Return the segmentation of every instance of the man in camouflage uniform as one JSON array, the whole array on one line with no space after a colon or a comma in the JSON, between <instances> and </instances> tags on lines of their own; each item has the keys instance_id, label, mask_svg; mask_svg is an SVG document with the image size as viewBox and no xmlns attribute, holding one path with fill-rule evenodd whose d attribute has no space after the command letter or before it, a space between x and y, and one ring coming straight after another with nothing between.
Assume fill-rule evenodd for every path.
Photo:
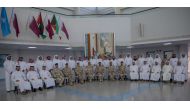
<instances>
[{"instance_id":1,"label":"man in camouflage uniform","mask_svg":"<svg viewBox=\"0 0 190 109\"><path fill-rule=\"evenodd\" d=\"M104 68L102 64L100 63L102 62L99 62L97 67L96 68L96 72L98 76L98 79L101 83L103 80L104 72Z\"/></svg>"},{"instance_id":2,"label":"man in camouflage uniform","mask_svg":"<svg viewBox=\"0 0 190 109\"><path fill-rule=\"evenodd\" d=\"M72 75L73 77L72 72L72 71L70 67L69 68L68 63L64 64L66 65L64 69L63 70L65 77L69 79L68 80L70 85L73 85Z\"/></svg>"},{"instance_id":3,"label":"man in camouflage uniform","mask_svg":"<svg viewBox=\"0 0 190 109\"><path fill-rule=\"evenodd\" d=\"M94 76L93 73L93 67L90 62L88 62L88 66L86 66L86 74L87 78L89 81L90 82L91 82Z\"/></svg>"},{"instance_id":4,"label":"man in camouflage uniform","mask_svg":"<svg viewBox=\"0 0 190 109\"><path fill-rule=\"evenodd\" d=\"M64 82L64 76L62 72L58 67L58 62L57 64L56 62L55 67L51 72L52 76L55 80L58 85L59 83L59 86L62 86Z\"/></svg>"},{"instance_id":5,"label":"man in camouflage uniform","mask_svg":"<svg viewBox=\"0 0 190 109\"><path fill-rule=\"evenodd\" d=\"M109 79L112 80L114 80L114 74L115 76L114 72L115 72L114 66L113 66L111 61L110 60L110 64L108 68Z\"/></svg>"},{"instance_id":6,"label":"man in camouflage uniform","mask_svg":"<svg viewBox=\"0 0 190 109\"><path fill-rule=\"evenodd\" d=\"M125 64L124 66L123 61L121 61L121 63L118 70L119 70L119 75L121 80L124 80L126 73L125 68L126 70Z\"/></svg>"},{"instance_id":7,"label":"man in camouflage uniform","mask_svg":"<svg viewBox=\"0 0 190 109\"><path fill-rule=\"evenodd\" d=\"M79 62L77 62L77 65L75 70L76 74L78 77L80 83L83 84L84 82L83 75L83 71L82 67L81 67Z\"/></svg>"}]
</instances>

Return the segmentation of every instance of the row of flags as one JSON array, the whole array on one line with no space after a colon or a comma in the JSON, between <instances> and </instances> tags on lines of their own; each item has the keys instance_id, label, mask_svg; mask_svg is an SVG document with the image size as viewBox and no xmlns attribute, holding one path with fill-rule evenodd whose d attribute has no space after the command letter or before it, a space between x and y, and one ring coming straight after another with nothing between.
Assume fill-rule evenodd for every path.
<instances>
[{"instance_id":1,"label":"row of flags","mask_svg":"<svg viewBox=\"0 0 190 109\"><path fill-rule=\"evenodd\" d=\"M26 29L29 25L29 27L35 35L39 38L45 39L47 36L48 35L50 39L54 39L53 38L54 35L59 37L60 41L62 37L59 34L60 31L64 32L64 33L69 41L69 35L65 26L63 22L62 21L60 25L59 23L61 22L57 21L61 19L59 18L58 20L54 14L51 21L49 20L51 19L47 19L47 14L44 19L43 21L42 17L41 12L40 12L37 19L33 16L31 22L30 20L29 24L27 20L27 25ZM7 12L6 14L6 10L3 6L2 8L1 12L1 16L0 20L2 33L3 37L7 37L10 33L11 35L11 31L10 27L11 23L13 23L13 27L15 30L17 38L18 37L20 32L16 13L14 13L14 7L12 10L10 21L8 21ZM45 26L44 22L47 23ZM60 27L62 28L59 28Z\"/></svg>"}]
</instances>

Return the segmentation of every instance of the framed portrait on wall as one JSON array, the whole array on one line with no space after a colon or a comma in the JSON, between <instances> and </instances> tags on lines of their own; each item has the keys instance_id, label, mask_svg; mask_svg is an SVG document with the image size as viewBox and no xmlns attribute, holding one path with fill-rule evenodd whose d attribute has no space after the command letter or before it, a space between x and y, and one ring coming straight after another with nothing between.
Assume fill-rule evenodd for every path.
<instances>
[{"instance_id":1,"label":"framed portrait on wall","mask_svg":"<svg viewBox=\"0 0 190 109\"><path fill-rule=\"evenodd\" d=\"M174 50L167 50L169 51L164 51L164 57L166 54L168 60L169 59L172 57L173 51Z\"/></svg>"},{"instance_id":2,"label":"framed portrait on wall","mask_svg":"<svg viewBox=\"0 0 190 109\"><path fill-rule=\"evenodd\" d=\"M6 57L10 54L0 54L0 68L5 67L3 66L5 59L6 61Z\"/></svg>"}]
</instances>

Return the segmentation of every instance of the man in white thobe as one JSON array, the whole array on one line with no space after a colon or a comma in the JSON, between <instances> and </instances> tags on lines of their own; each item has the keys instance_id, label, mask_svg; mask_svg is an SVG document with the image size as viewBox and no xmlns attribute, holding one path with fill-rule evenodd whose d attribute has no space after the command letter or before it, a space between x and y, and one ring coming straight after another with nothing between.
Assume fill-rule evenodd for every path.
<instances>
[{"instance_id":1,"label":"man in white thobe","mask_svg":"<svg viewBox=\"0 0 190 109\"><path fill-rule=\"evenodd\" d=\"M36 63L35 64L33 59L29 59L29 62L27 64L27 73L29 71L30 67L30 66L34 66L34 68L37 72L37 68Z\"/></svg>"},{"instance_id":2,"label":"man in white thobe","mask_svg":"<svg viewBox=\"0 0 190 109\"><path fill-rule=\"evenodd\" d=\"M97 65L97 61L94 55L90 60L92 66L93 64L93 66Z\"/></svg>"},{"instance_id":3,"label":"man in white thobe","mask_svg":"<svg viewBox=\"0 0 190 109\"><path fill-rule=\"evenodd\" d=\"M80 56L76 62L77 63L79 63L80 67L81 67L85 66L83 64L82 58Z\"/></svg>"},{"instance_id":4,"label":"man in white thobe","mask_svg":"<svg viewBox=\"0 0 190 109\"><path fill-rule=\"evenodd\" d=\"M151 69L151 73L150 80L155 81L159 81L160 77L161 69L161 65L157 62L156 61L154 66L153 64L153 67Z\"/></svg>"},{"instance_id":5,"label":"man in white thobe","mask_svg":"<svg viewBox=\"0 0 190 109\"><path fill-rule=\"evenodd\" d=\"M149 80L150 72L150 67L147 63L147 61L144 61L144 64L141 66L140 71L140 79L143 80Z\"/></svg>"},{"instance_id":6,"label":"man in white thobe","mask_svg":"<svg viewBox=\"0 0 190 109\"><path fill-rule=\"evenodd\" d=\"M53 69L53 61L51 60L51 56L47 56L47 59L45 61L45 65L47 70L50 71Z\"/></svg>"},{"instance_id":7,"label":"man in white thobe","mask_svg":"<svg viewBox=\"0 0 190 109\"><path fill-rule=\"evenodd\" d=\"M134 63L136 62L132 62L132 65L130 65L130 79L133 80L138 80L139 79L138 66Z\"/></svg>"},{"instance_id":8,"label":"man in white thobe","mask_svg":"<svg viewBox=\"0 0 190 109\"><path fill-rule=\"evenodd\" d=\"M10 56L11 55L7 56L5 61L4 64L5 73L5 77L6 91L8 92L12 90L13 90L11 79L11 75L14 70L15 70L15 63L16 62L12 61L12 57Z\"/></svg>"},{"instance_id":9,"label":"man in white thobe","mask_svg":"<svg viewBox=\"0 0 190 109\"><path fill-rule=\"evenodd\" d=\"M61 61L60 59L61 67L62 65L61 69L64 69L65 67L65 65L67 62L65 58L65 56L63 56L62 59Z\"/></svg>"},{"instance_id":10,"label":"man in white thobe","mask_svg":"<svg viewBox=\"0 0 190 109\"><path fill-rule=\"evenodd\" d=\"M125 57L125 62L124 62L126 66L126 72L128 77L126 77L130 79L130 67L132 64L132 59L130 55L131 54L127 54L126 59Z\"/></svg>"},{"instance_id":11,"label":"man in white thobe","mask_svg":"<svg viewBox=\"0 0 190 109\"><path fill-rule=\"evenodd\" d=\"M105 67L104 74L104 79L108 80L108 73L109 61L107 57L105 55L103 62L103 66Z\"/></svg>"},{"instance_id":12,"label":"man in white thobe","mask_svg":"<svg viewBox=\"0 0 190 109\"><path fill-rule=\"evenodd\" d=\"M46 88L51 88L55 86L55 81L52 77L52 76L48 70L46 70L46 66L44 65L43 64L42 69L40 72L40 76L41 78L44 82L46 86Z\"/></svg>"},{"instance_id":13,"label":"man in white thobe","mask_svg":"<svg viewBox=\"0 0 190 109\"><path fill-rule=\"evenodd\" d=\"M83 67L86 68L87 65L88 67L88 61L87 57L84 57L83 63ZM92 61L95 61L93 60L95 59L91 60ZM92 63L93 62L91 62L91 63ZM96 66L96 63L95 64Z\"/></svg>"},{"instance_id":14,"label":"man in white thobe","mask_svg":"<svg viewBox=\"0 0 190 109\"><path fill-rule=\"evenodd\" d=\"M38 56L36 62L37 72L39 73L42 69L42 67L44 63L43 57L42 56Z\"/></svg>"},{"instance_id":15,"label":"man in white thobe","mask_svg":"<svg viewBox=\"0 0 190 109\"><path fill-rule=\"evenodd\" d=\"M114 66L115 73L115 77L118 81L119 77L119 74L117 70L118 68L118 63L114 56L113 55L112 62L113 66Z\"/></svg>"},{"instance_id":16,"label":"man in white thobe","mask_svg":"<svg viewBox=\"0 0 190 109\"><path fill-rule=\"evenodd\" d=\"M141 55L138 59L138 63L139 69L144 63L144 62L146 59L142 56L144 55ZM147 66L148 65L149 65L147 62L146 60Z\"/></svg>"},{"instance_id":17,"label":"man in white thobe","mask_svg":"<svg viewBox=\"0 0 190 109\"><path fill-rule=\"evenodd\" d=\"M72 56L71 55L68 62L68 66L71 68L72 72L71 70L72 74L72 80L75 81L75 73L76 63Z\"/></svg>"},{"instance_id":18,"label":"man in white thobe","mask_svg":"<svg viewBox=\"0 0 190 109\"><path fill-rule=\"evenodd\" d=\"M53 61L53 65L56 65L54 64L58 63L58 68L61 69L62 68L62 64L60 60L58 55L54 55Z\"/></svg>"},{"instance_id":19,"label":"man in white thobe","mask_svg":"<svg viewBox=\"0 0 190 109\"><path fill-rule=\"evenodd\" d=\"M173 70L172 66L170 65L168 61L167 60L162 69L163 75L162 74L163 78L163 81L170 81L172 72Z\"/></svg>"},{"instance_id":20,"label":"man in white thobe","mask_svg":"<svg viewBox=\"0 0 190 109\"><path fill-rule=\"evenodd\" d=\"M154 65L156 61L158 64L159 65L161 65L162 60L161 59L159 55L160 54L156 54L154 61L153 59Z\"/></svg>"},{"instance_id":21,"label":"man in white thobe","mask_svg":"<svg viewBox=\"0 0 190 109\"><path fill-rule=\"evenodd\" d=\"M153 63L153 59L151 55L149 54L148 54L145 60L146 60L148 65L151 66L152 66L154 62Z\"/></svg>"},{"instance_id":22,"label":"man in white thobe","mask_svg":"<svg viewBox=\"0 0 190 109\"><path fill-rule=\"evenodd\" d=\"M117 65L120 66L121 64L122 61L124 65L125 64L125 60L123 59L122 55L119 55L119 58L117 60Z\"/></svg>"},{"instance_id":23,"label":"man in white thobe","mask_svg":"<svg viewBox=\"0 0 190 109\"><path fill-rule=\"evenodd\" d=\"M177 65L174 69L174 81L176 82L180 82L184 83L185 79L184 67L182 66L180 60L179 62L178 60Z\"/></svg>"},{"instance_id":24,"label":"man in white thobe","mask_svg":"<svg viewBox=\"0 0 190 109\"><path fill-rule=\"evenodd\" d=\"M177 59L176 54L172 54L172 58L170 58L170 65L174 68L176 65L177 67L178 57Z\"/></svg>"},{"instance_id":25,"label":"man in white thobe","mask_svg":"<svg viewBox=\"0 0 190 109\"><path fill-rule=\"evenodd\" d=\"M19 57L18 59L18 63L16 63L20 65L20 70L26 74L27 69L27 65L26 62L25 62L23 57Z\"/></svg>"},{"instance_id":26,"label":"man in white thobe","mask_svg":"<svg viewBox=\"0 0 190 109\"><path fill-rule=\"evenodd\" d=\"M184 68L185 77L185 81L187 81L188 77L188 59L185 54L182 54L180 59L178 60L182 63L181 64Z\"/></svg>"},{"instance_id":27,"label":"man in white thobe","mask_svg":"<svg viewBox=\"0 0 190 109\"><path fill-rule=\"evenodd\" d=\"M26 93L31 90L31 85L26 78L25 74L21 71L20 70L20 66L18 65L16 65L16 71L13 72L11 76L11 79L14 84L14 86L17 86L21 93Z\"/></svg>"},{"instance_id":28,"label":"man in white thobe","mask_svg":"<svg viewBox=\"0 0 190 109\"><path fill-rule=\"evenodd\" d=\"M33 89L34 92L36 92L36 89L42 90L43 86L43 82L40 78L39 73L38 73L34 70L34 66L30 66L30 69L28 73L27 71L27 79L31 82Z\"/></svg>"}]
</instances>

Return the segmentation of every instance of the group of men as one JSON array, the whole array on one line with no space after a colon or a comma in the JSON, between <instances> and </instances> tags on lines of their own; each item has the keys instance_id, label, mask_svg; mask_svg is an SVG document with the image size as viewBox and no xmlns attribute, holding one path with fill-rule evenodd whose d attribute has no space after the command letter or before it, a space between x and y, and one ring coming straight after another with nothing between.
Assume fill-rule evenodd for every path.
<instances>
[{"instance_id":1,"label":"group of men","mask_svg":"<svg viewBox=\"0 0 190 109\"><path fill-rule=\"evenodd\" d=\"M36 61L29 59L29 62L24 62L23 57L19 57L17 62L12 61L12 57L8 55L4 63L6 84L6 90L9 91L13 90L17 86L21 93L26 93L30 91L43 90L43 88L51 88L57 86L62 86L67 84L72 85L75 83L83 83L88 81L91 82L97 80L101 82L104 80L124 80L128 79L133 80L142 80L161 81L159 80L165 81L169 81L180 82L184 83L188 77L188 60L185 54L182 54L180 58L177 58L175 53L169 60L166 56L162 60L158 54L153 59L150 54L145 57L142 55L139 57L134 56L133 58L128 54L124 59L121 54L117 59L114 57L103 57L103 59L100 55L97 59L93 57L89 59L85 58L83 60L80 56L77 61L72 58L74 57L69 57L69 60L66 60L64 56L60 60L58 55L54 55L53 60L49 55L45 60L42 56L38 56Z\"/></svg>"}]
</instances>

